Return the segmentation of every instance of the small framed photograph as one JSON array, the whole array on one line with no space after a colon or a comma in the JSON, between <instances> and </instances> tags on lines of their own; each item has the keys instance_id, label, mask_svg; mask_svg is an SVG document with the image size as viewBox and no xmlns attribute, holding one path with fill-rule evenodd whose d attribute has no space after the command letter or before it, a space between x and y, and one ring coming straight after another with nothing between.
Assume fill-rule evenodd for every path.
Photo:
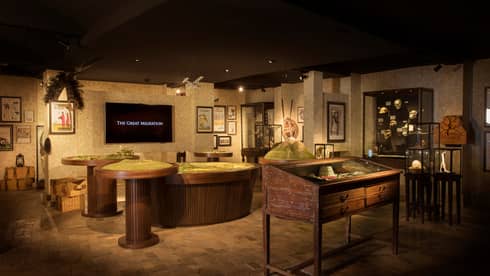
<instances>
[{"instance_id":1,"label":"small framed photograph","mask_svg":"<svg viewBox=\"0 0 490 276\"><path fill-rule=\"evenodd\" d=\"M297 122L300 123L304 123L304 107L298 107L297 110Z\"/></svg>"},{"instance_id":2,"label":"small framed photograph","mask_svg":"<svg viewBox=\"0 0 490 276\"><path fill-rule=\"evenodd\" d=\"M490 131L486 131L485 133L484 131L484 171L490 171Z\"/></svg>"},{"instance_id":3,"label":"small framed photograph","mask_svg":"<svg viewBox=\"0 0 490 276\"><path fill-rule=\"evenodd\" d=\"M227 120L236 120L237 118L237 109L236 105L228 105L227 108Z\"/></svg>"},{"instance_id":4,"label":"small framed photograph","mask_svg":"<svg viewBox=\"0 0 490 276\"><path fill-rule=\"evenodd\" d=\"M4 122L21 122L22 111L21 104L21 97L16 97L2 96L4 97L0 97L0 103L1 121Z\"/></svg>"},{"instance_id":5,"label":"small framed photograph","mask_svg":"<svg viewBox=\"0 0 490 276\"><path fill-rule=\"evenodd\" d=\"M0 125L0 151L13 151L13 125Z\"/></svg>"},{"instance_id":6,"label":"small framed photograph","mask_svg":"<svg viewBox=\"0 0 490 276\"><path fill-rule=\"evenodd\" d=\"M196 132L199 133L209 133L213 132L213 108L211 107L201 106L197 106L196 109Z\"/></svg>"},{"instance_id":7,"label":"small framed photograph","mask_svg":"<svg viewBox=\"0 0 490 276\"><path fill-rule=\"evenodd\" d=\"M49 129L51 134L75 134L75 119L74 106L73 102L61 101L51 101L49 104Z\"/></svg>"},{"instance_id":8,"label":"small framed photograph","mask_svg":"<svg viewBox=\"0 0 490 276\"><path fill-rule=\"evenodd\" d=\"M213 135L213 149L218 149L218 135Z\"/></svg>"},{"instance_id":9,"label":"small framed photograph","mask_svg":"<svg viewBox=\"0 0 490 276\"><path fill-rule=\"evenodd\" d=\"M345 142L345 103L337 102L327 102L327 142Z\"/></svg>"},{"instance_id":10,"label":"small framed photograph","mask_svg":"<svg viewBox=\"0 0 490 276\"><path fill-rule=\"evenodd\" d=\"M231 146L231 136L218 136L218 146Z\"/></svg>"},{"instance_id":11,"label":"small framed photograph","mask_svg":"<svg viewBox=\"0 0 490 276\"><path fill-rule=\"evenodd\" d=\"M218 133L226 133L226 120L225 118L226 106L214 106L213 113L213 132Z\"/></svg>"},{"instance_id":12,"label":"small framed photograph","mask_svg":"<svg viewBox=\"0 0 490 276\"><path fill-rule=\"evenodd\" d=\"M24 122L29 123L35 122L34 121L34 112L31 110L28 110L24 111Z\"/></svg>"},{"instance_id":13,"label":"small framed photograph","mask_svg":"<svg viewBox=\"0 0 490 276\"><path fill-rule=\"evenodd\" d=\"M31 142L31 126L16 126L16 136L15 134L16 139L16 143L21 144L30 144Z\"/></svg>"},{"instance_id":14,"label":"small framed photograph","mask_svg":"<svg viewBox=\"0 0 490 276\"><path fill-rule=\"evenodd\" d=\"M227 124L228 134L231 135L235 135L237 134L236 129L237 124L236 123L238 122L234 121L228 121Z\"/></svg>"}]
</instances>

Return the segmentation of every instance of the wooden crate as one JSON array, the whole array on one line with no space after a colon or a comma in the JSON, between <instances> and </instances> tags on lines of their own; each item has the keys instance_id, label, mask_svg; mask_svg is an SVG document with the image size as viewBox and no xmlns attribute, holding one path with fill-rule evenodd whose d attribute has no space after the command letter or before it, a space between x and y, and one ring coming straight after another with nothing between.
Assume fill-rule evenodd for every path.
<instances>
[{"instance_id":1,"label":"wooden crate","mask_svg":"<svg viewBox=\"0 0 490 276\"><path fill-rule=\"evenodd\" d=\"M80 210L80 196L66 197L68 196L58 196L56 197L57 209L62 212L66 212L74 210Z\"/></svg>"},{"instance_id":2,"label":"wooden crate","mask_svg":"<svg viewBox=\"0 0 490 276\"><path fill-rule=\"evenodd\" d=\"M17 187L17 180L15 179L8 179L6 180L7 184L7 190L12 191L19 189Z\"/></svg>"},{"instance_id":3,"label":"wooden crate","mask_svg":"<svg viewBox=\"0 0 490 276\"><path fill-rule=\"evenodd\" d=\"M5 177L7 179L16 179L15 167L8 167L6 168Z\"/></svg>"},{"instance_id":4,"label":"wooden crate","mask_svg":"<svg viewBox=\"0 0 490 276\"><path fill-rule=\"evenodd\" d=\"M0 180L0 191L5 191L6 189L5 181L4 180Z\"/></svg>"}]
</instances>

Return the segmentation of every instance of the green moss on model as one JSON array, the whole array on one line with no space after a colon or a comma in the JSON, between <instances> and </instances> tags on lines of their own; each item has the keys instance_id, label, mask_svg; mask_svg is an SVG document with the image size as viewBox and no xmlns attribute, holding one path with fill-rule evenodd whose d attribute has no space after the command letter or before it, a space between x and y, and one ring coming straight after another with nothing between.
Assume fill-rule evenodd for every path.
<instances>
[{"instance_id":1,"label":"green moss on model","mask_svg":"<svg viewBox=\"0 0 490 276\"><path fill-rule=\"evenodd\" d=\"M225 172L245 170L250 169L255 167L255 164L244 163L220 162L190 162L184 163L179 164L178 173L192 173L213 172Z\"/></svg>"},{"instance_id":2,"label":"green moss on model","mask_svg":"<svg viewBox=\"0 0 490 276\"><path fill-rule=\"evenodd\" d=\"M172 167L172 165L168 163L150 160L128 160L126 159L119 162L110 164L103 167L103 169L108 170L134 171L143 170L155 170L164 169Z\"/></svg>"},{"instance_id":3,"label":"green moss on model","mask_svg":"<svg viewBox=\"0 0 490 276\"><path fill-rule=\"evenodd\" d=\"M299 141L288 141L281 143L276 146L269 151L264 157L264 159L275 160L302 160L313 159L315 158L313 154L309 152L303 143Z\"/></svg>"}]
</instances>

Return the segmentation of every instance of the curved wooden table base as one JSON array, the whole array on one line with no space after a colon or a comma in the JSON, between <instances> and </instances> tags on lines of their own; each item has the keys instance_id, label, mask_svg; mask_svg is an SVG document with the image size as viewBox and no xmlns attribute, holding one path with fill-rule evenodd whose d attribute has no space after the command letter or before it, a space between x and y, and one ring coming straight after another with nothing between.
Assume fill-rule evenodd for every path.
<instances>
[{"instance_id":1,"label":"curved wooden table base","mask_svg":"<svg viewBox=\"0 0 490 276\"><path fill-rule=\"evenodd\" d=\"M151 232L151 226L152 222L151 213L151 192L150 179L177 173L177 164L170 167L160 169L144 170L113 170L103 169L107 167L98 168L97 171L102 177L112 178L125 179L126 189L125 187L126 197L126 235L118 239L118 243L122 248L136 249L148 247L159 243L159 237Z\"/></svg>"},{"instance_id":2,"label":"curved wooden table base","mask_svg":"<svg viewBox=\"0 0 490 276\"><path fill-rule=\"evenodd\" d=\"M89 155L85 159L75 156L66 157L62 158L62 164L66 165L83 166L87 166L87 195L86 193L87 201L87 212L84 207L81 211L81 215L87 217L98 218L114 216L122 213L123 210L117 210L117 182L113 179L100 177L99 175L96 175L94 170L96 166L101 166L112 163L121 161L123 159L104 159L103 156ZM127 156L126 159L138 159L138 156Z\"/></svg>"},{"instance_id":3,"label":"curved wooden table base","mask_svg":"<svg viewBox=\"0 0 490 276\"><path fill-rule=\"evenodd\" d=\"M219 162L219 158L222 157L232 157L233 153L231 152L230 152L211 151L207 152L194 152L194 156L199 157L205 157L207 158L207 162Z\"/></svg>"}]
</instances>

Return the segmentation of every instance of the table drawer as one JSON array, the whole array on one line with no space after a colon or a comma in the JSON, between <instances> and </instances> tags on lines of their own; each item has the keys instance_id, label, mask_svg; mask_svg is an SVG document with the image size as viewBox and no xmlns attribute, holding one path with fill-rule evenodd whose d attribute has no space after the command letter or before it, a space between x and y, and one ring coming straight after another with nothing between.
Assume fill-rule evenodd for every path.
<instances>
[{"instance_id":1,"label":"table drawer","mask_svg":"<svg viewBox=\"0 0 490 276\"><path fill-rule=\"evenodd\" d=\"M329 194L325 194L320 196L320 209L328 208L328 206L335 205L358 199L364 198L364 188L355 188L357 189L348 190Z\"/></svg>"},{"instance_id":2,"label":"table drawer","mask_svg":"<svg viewBox=\"0 0 490 276\"><path fill-rule=\"evenodd\" d=\"M357 198L357 199L345 201L344 203L337 204L333 204L320 209L320 219L323 220L333 219L338 217L342 217L360 210L365 208L365 202L364 198Z\"/></svg>"},{"instance_id":3,"label":"table drawer","mask_svg":"<svg viewBox=\"0 0 490 276\"><path fill-rule=\"evenodd\" d=\"M390 202L392 201L394 196L393 194L394 190L393 187L393 183L389 182L382 183L382 184L366 187L366 205L369 206L385 202Z\"/></svg>"}]
</instances>

